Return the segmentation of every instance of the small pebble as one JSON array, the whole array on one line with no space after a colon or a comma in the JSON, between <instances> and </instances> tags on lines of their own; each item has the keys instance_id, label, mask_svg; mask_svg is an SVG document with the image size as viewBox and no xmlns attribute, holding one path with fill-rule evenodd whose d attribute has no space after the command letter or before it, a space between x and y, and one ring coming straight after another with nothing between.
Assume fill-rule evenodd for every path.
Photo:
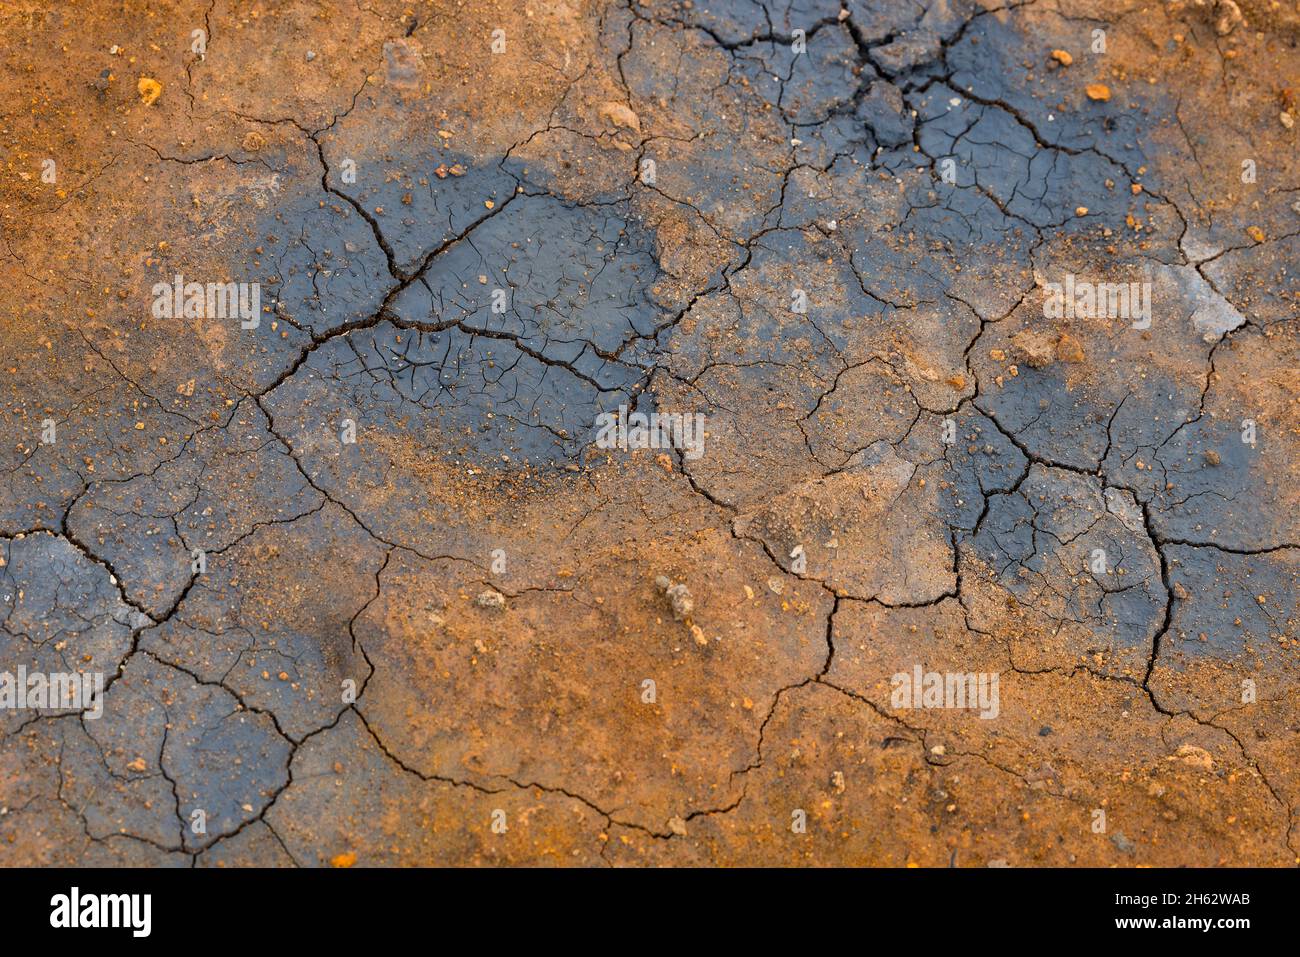
<instances>
[{"instance_id":1,"label":"small pebble","mask_svg":"<svg viewBox=\"0 0 1300 957\"><path fill-rule=\"evenodd\" d=\"M500 610L506 606L506 600L504 596L495 590L489 590L481 593L475 598L475 604L480 608Z\"/></svg>"}]
</instances>

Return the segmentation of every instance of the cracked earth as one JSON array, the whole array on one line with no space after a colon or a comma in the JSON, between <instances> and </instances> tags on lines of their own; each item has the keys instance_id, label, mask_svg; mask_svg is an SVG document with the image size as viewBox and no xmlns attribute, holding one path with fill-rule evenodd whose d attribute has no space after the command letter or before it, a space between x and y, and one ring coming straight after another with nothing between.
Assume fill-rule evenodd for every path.
<instances>
[{"instance_id":1,"label":"cracked earth","mask_svg":"<svg viewBox=\"0 0 1300 957\"><path fill-rule=\"evenodd\" d=\"M1292 1L618 0L0 5L5 49L1 200L0 671L102 673L102 715L61 707L0 710L0 865L1294 865L1300 853L1300 491L1300 164L1297 148L1300 11ZM705 415L704 454L597 447L596 416L620 408ZM1152 320L1044 317L1044 288L1069 274L1099 282L1150 282ZM1000 713L893 706L891 676L913 670L1000 675ZM153 285L185 280L260 283L261 318L155 317Z\"/></svg>"}]
</instances>

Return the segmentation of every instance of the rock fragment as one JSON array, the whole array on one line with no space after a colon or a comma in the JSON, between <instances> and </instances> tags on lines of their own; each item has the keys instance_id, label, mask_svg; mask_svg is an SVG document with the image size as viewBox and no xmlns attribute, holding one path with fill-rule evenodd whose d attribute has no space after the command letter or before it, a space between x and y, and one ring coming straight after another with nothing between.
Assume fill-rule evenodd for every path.
<instances>
[{"instance_id":1,"label":"rock fragment","mask_svg":"<svg viewBox=\"0 0 1300 957\"><path fill-rule=\"evenodd\" d=\"M641 127L638 115L625 104L611 101L604 103L599 107L598 114L601 119L620 129L625 128L641 133Z\"/></svg>"},{"instance_id":2,"label":"rock fragment","mask_svg":"<svg viewBox=\"0 0 1300 957\"><path fill-rule=\"evenodd\" d=\"M1056 342L1050 333L1037 329L1024 329L1010 339L1016 358L1034 369L1043 368L1051 364L1057 357Z\"/></svg>"},{"instance_id":3,"label":"rock fragment","mask_svg":"<svg viewBox=\"0 0 1300 957\"><path fill-rule=\"evenodd\" d=\"M1209 752L1202 748L1191 744L1184 744L1179 746L1173 757L1193 767L1206 771L1212 771L1214 764L1213 759Z\"/></svg>"},{"instance_id":4,"label":"rock fragment","mask_svg":"<svg viewBox=\"0 0 1300 957\"><path fill-rule=\"evenodd\" d=\"M475 600L475 604L481 608L495 610L500 610L505 608L506 604L506 600L505 596L495 590L488 590L479 594Z\"/></svg>"},{"instance_id":5,"label":"rock fragment","mask_svg":"<svg viewBox=\"0 0 1300 957\"><path fill-rule=\"evenodd\" d=\"M162 85L157 80L147 77L141 77L137 84L137 90L139 94L143 105L148 106L157 101L161 94L162 90Z\"/></svg>"},{"instance_id":6,"label":"rock fragment","mask_svg":"<svg viewBox=\"0 0 1300 957\"><path fill-rule=\"evenodd\" d=\"M655 582L656 586L668 599L676 621L682 621L689 617L694 607L692 594L684 583L673 584L667 577L661 575L656 578Z\"/></svg>"}]
</instances>

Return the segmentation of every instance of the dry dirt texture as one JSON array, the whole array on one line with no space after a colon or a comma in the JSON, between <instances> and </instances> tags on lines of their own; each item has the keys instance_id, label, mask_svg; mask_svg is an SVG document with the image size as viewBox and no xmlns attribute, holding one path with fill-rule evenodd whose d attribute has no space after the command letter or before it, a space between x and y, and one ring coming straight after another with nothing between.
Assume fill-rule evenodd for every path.
<instances>
[{"instance_id":1,"label":"dry dirt texture","mask_svg":"<svg viewBox=\"0 0 1300 957\"><path fill-rule=\"evenodd\" d=\"M64 708L0 709L0 865L1294 865L1300 852L1300 483L1300 10L1294 0L843 0L492 0L150 3L0 2L0 323L0 672L104 674L102 715ZM599 448L596 416L620 408L705 415L704 450ZM922 670L999 675L1000 711L894 707L891 678ZM1045 318L1046 289L1066 279L1150 284L1151 318ZM155 283L259 283L260 320L155 312Z\"/></svg>"}]
</instances>

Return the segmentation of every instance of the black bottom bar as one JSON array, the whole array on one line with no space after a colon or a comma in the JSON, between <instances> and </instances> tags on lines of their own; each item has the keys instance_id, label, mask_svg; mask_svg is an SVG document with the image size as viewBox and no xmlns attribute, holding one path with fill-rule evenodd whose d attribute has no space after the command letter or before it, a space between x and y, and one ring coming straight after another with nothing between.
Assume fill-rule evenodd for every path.
<instances>
[{"instance_id":1,"label":"black bottom bar","mask_svg":"<svg viewBox=\"0 0 1300 957\"><path fill-rule=\"evenodd\" d=\"M1074 942L1104 938L1142 944L1197 935L1230 946L1261 930L1276 934L1293 921L1294 870L873 870L479 871L354 869L318 871L0 870L0 904L7 944L33 937L138 943L285 944L374 945L377 933L423 926L437 943L459 928L494 942L555 943L579 939L627 942L712 937L732 949L747 939L764 944L776 927L814 929L818 940L867 940L912 929L923 935L984 932L1005 943L1017 938Z\"/></svg>"}]
</instances>

